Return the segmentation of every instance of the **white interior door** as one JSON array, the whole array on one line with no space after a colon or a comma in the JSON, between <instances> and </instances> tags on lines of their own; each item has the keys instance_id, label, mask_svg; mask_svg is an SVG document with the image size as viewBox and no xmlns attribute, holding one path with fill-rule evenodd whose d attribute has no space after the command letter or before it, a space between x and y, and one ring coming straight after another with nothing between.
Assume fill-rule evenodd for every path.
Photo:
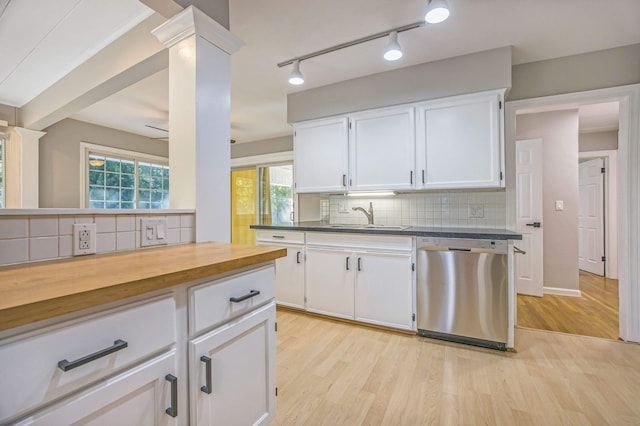
<instances>
[{"instance_id":1,"label":"white interior door","mask_svg":"<svg viewBox=\"0 0 640 426\"><path fill-rule=\"evenodd\" d=\"M605 263L602 259L604 255L604 207L603 178L602 169L604 165L602 158L597 158L579 164L579 269L604 277Z\"/></svg>"},{"instance_id":2,"label":"white interior door","mask_svg":"<svg viewBox=\"0 0 640 426\"><path fill-rule=\"evenodd\" d=\"M542 198L542 139L516 141L516 230L523 235L523 240L514 244L527 253L516 256L515 267L515 281L517 293L538 296L543 296L543 229L541 225L543 213Z\"/></svg>"}]
</instances>

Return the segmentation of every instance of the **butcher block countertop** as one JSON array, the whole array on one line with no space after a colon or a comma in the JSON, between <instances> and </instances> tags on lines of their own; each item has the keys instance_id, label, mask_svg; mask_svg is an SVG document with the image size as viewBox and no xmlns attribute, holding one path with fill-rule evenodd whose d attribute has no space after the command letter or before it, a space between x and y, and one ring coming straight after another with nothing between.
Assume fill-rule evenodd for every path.
<instances>
[{"instance_id":1,"label":"butcher block countertop","mask_svg":"<svg viewBox=\"0 0 640 426\"><path fill-rule=\"evenodd\" d=\"M256 265L286 256L286 249L266 246L250 246L221 243L197 243L99 255L92 255L59 260L0 267L0 331L115 301Z\"/></svg>"}]
</instances>

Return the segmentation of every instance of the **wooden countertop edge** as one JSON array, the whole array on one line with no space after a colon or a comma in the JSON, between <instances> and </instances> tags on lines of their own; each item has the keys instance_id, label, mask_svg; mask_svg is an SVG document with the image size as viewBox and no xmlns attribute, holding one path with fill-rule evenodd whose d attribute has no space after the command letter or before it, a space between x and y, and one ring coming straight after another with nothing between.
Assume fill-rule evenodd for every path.
<instances>
[{"instance_id":1,"label":"wooden countertop edge","mask_svg":"<svg viewBox=\"0 0 640 426\"><path fill-rule=\"evenodd\" d=\"M59 297L0 310L0 331L1 331L66 314L139 295L176 286L207 277L211 277L247 267L269 262L286 255L286 248L265 253L256 254L174 272L150 277L134 281L116 284L112 286L69 294Z\"/></svg>"}]
</instances>

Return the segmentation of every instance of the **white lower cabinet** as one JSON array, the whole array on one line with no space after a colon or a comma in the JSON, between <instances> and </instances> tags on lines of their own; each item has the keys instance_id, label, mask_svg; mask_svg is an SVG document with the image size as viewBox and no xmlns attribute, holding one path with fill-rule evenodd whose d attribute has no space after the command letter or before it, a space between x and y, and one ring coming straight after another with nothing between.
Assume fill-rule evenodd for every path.
<instances>
[{"instance_id":1,"label":"white lower cabinet","mask_svg":"<svg viewBox=\"0 0 640 426\"><path fill-rule=\"evenodd\" d=\"M190 361L190 392L192 424L203 425L258 425L270 423L275 414L276 387L275 382L275 303L271 303L191 341L189 345Z\"/></svg>"},{"instance_id":2,"label":"white lower cabinet","mask_svg":"<svg viewBox=\"0 0 640 426\"><path fill-rule=\"evenodd\" d=\"M36 425L49 426L73 424L110 426L114 425L149 426L178 425L177 399L176 364L175 350L171 352L142 364L98 385L62 401L47 409L42 410L16 424L19 425Z\"/></svg>"},{"instance_id":3,"label":"white lower cabinet","mask_svg":"<svg viewBox=\"0 0 640 426\"><path fill-rule=\"evenodd\" d=\"M349 319L353 319L354 314L353 267L353 255L349 251L307 247L306 279L307 310L313 312Z\"/></svg>"},{"instance_id":4,"label":"white lower cabinet","mask_svg":"<svg viewBox=\"0 0 640 426\"><path fill-rule=\"evenodd\" d=\"M415 330L415 276L411 237L377 237L356 236L343 234L342 239L335 236L320 237L313 245L307 247L306 279L307 311L379 325L408 330ZM335 247L321 247L317 243L326 243ZM352 244L356 247L349 247L345 244Z\"/></svg>"},{"instance_id":5,"label":"white lower cabinet","mask_svg":"<svg viewBox=\"0 0 640 426\"><path fill-rule=\"evenodd\" d=\"M413 288L412 283L413 267L411 254L356 253L356 261L357 267L355 285L355 320L386 326L411 330L414 322L413 309Z\"/></svg>"}]
</instances>

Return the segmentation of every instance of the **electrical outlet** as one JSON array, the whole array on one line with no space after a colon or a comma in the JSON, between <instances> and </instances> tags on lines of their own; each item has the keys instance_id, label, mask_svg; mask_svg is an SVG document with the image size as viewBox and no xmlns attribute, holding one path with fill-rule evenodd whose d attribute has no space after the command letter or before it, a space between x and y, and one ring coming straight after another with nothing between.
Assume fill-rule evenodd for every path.
<instances>
[{"instance_id":1,"label":"electrical outlet","mask_svg":"<svg viewBox=\"0 0 640 426\"><path fill-rule=\"evenodd\" d=\"M555 200L555 210L558 211L563 211L564 209L564 204L563 200Z\"/></svg>"},{"instance_id":2,"label":"electrical outlet","mask_svg":"<svg viewBox=\"0 0 640 426\"><path fill-rule=\"evenodd\" d=\"M81 223L73 225L73 255L76 256L96 253L96 223Z\"/></svg>"},{"instance_id":3,"label":"electrical outlet","mask_svg":"<svg viewBox=\"0 0 640 426\"><path fill-rule=\"evenodd\" d=\"M469 205L468 213L468 217L471 218L484 218L484 206L481 204L477 205Z\"/></svg>"},{"instance_id":4,"label":"electrical outlet","mask_svg":"<svg viewBox=\"0 0 640 426\"><path fill-rule=\"evenodd\" d=\"M339 203L339 207L338 212L341 213L348 213L348 206L346 201L340 201Z\"/></svg>"},{"instance_id":5,"label":"electrical outlet","mask_svg":"<svg viewBox=\"0 0 640 426\"><path fill-rule=\"evenodd\" d=\"M167 244L166 233L167 235L167 219L157 218L152 219L150 218L141 218L141 228L140 243L141 247L144 247L158 245L163 245Z\"/></svg>"}]
</instances>

